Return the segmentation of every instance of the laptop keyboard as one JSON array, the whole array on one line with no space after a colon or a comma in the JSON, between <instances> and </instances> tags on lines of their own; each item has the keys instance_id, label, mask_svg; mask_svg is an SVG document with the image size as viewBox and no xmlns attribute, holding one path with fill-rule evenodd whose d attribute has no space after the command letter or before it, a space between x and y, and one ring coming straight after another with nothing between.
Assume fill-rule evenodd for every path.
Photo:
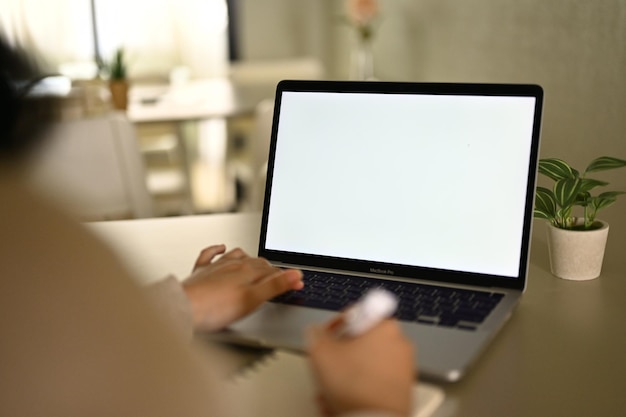
<instances>
[{"instance_id":1,"label":"laptop keyboard","mask_svg":"<svg viewBox=\"0 0 626 417\"><path fill-rule=\"evenodd\" d=\"M378 287L391 291L399 297L399 305L395 317L401 321L417 322L430 325L475 330L478 324L482 323L503 297L503 293L458 289L421 284L333 274L309 271L304 271L304 289L297 291L290 291L272 299L273 302L337 311L342 309L359 299L367 289Z\"/></svg>"}]
</instances>

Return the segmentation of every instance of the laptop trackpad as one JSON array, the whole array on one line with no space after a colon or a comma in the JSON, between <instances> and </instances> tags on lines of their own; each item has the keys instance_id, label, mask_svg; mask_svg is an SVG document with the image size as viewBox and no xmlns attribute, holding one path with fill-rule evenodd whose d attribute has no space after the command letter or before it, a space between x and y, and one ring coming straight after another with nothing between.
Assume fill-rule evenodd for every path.
<instances>
[{"instance_id":1,"label":"laptop trackpad","mask_svg":"<svg viewBox=\"0 0 626 417\"><path fill-rule=\"evenodd\" d=\"M253 314L232 325L228 330L215 334L213 338L217 340L267 347L279 347L294 350L303 351L305 347L305 336L307 328L312 325L326 322L337 314L336 312L274 303L266 303Z\"/></svg>"}]
</instances>

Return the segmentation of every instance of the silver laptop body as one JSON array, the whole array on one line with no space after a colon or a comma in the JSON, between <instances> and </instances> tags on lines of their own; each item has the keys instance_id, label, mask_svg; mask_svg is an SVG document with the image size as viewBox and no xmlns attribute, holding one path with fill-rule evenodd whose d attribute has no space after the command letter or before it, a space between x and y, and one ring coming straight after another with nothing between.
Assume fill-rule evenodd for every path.
<instances>
[{"instance_id":1,"label":"silver laptop body","mask_svg":"<svg viewBox=\"0 0 626 417\"><path fill-rule=\"evenodd\" d=\"M422 378L450 382L459 380L510 316L526 286L543 94L541 86L527 85L317 81L286 81L279 83L276 94L272 136L258 254L275 265L353 277L383 284L392 290L397 282L417 283L463 290L477 290L499 296L500 301L479 324L462 320L454 325L422 315L400 323L407 336L417 344L419 373ZM337 311L272 301L264 304L258 311L218 335L218 339L244 344L305 350L304 333L309 324L327 321Z\"/></svg>"}]
</instances>

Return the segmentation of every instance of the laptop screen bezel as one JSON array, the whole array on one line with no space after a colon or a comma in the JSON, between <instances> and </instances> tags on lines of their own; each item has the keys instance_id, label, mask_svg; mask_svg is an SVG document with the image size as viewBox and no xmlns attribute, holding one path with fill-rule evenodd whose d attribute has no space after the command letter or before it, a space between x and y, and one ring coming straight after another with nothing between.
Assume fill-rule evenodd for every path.
<instances>
[{"instance_id":1,"label":"laptop screen bezel","mask_svg":"<svg viewBox=\"0 0 626 417\"><path fill-rule=\"evenodd\" d=\"M315 268L330 270L339 270L357 274L380 275L381 278L400 278L489 287L496 287L525 290L528 268L540 137L543 100L543 90L540 86L532 84L490 84L468 83L434 83L361 81L332 81L284 80L277 85L272 126L258 254L271 262L286 265L305 265ZM385 263L273 250L266 247L267 228L278 130L280 119L281 101L284 92L376 93L383 94L411 94L531 97L535 99L535 105L526 193L526 205L524 213L519 266L516 277L483 274Z\"/></svg>"}]
</instances>

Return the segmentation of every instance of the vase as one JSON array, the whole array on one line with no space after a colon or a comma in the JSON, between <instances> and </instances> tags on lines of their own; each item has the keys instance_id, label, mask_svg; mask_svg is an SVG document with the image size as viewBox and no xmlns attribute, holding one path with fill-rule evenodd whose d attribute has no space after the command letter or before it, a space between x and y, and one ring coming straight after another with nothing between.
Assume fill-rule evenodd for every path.
<instances>
[{"instance_id":1,"label":"vase","mask_svg":"<svg viewBox=\"0 0 626 417\"><path fill-rule=\"evenodd\" d=\"M602 227L592 230L573 230L561 229L549 224L547 229L550 264L552 274L560 278L580 281L593 279L600 276L609 229L609 225L605 222L600 221Z\"/></svg>"},{"instance_id":2,"label":"vase","mask_svg":"<svg viewBox=\"0 0 626 417\"><path fill-rule=\"evenodd\" d=\"M374 80L374 68L372 44L372 38L358 37L356 40L354 47L351 54L350 71L350 79L360 81Z\"/></svg>"},{"instance_id":3,"label":"vase","mask_svg":"<svg viewBox=\"0 0 626 417\"><path fill-rule=\"evenodd\" d=\"M125 80L110 80L109 85L113 107L118 110L126 110L128 103L128 97L129 83Z\"/></svg>"}]
</instances>

